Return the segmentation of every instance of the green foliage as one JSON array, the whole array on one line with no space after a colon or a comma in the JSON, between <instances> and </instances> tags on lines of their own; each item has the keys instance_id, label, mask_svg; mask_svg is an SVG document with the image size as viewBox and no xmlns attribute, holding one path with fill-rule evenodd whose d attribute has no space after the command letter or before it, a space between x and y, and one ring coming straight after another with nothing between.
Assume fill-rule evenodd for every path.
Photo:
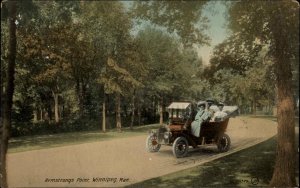
<instances>
[{"instance_id":1,"label":"green foliage","mask_svg":"<svg viewBox=\"0 0 300 188\"><path fill-rule=\"evenodd\" d=\"M93 130L97 130L98 124L97 125L98 121L85 120L79 119L81 120L77 120L62 122L58 125L54 123L44 122L35 123L25 122L21 123L20 121L16 122L12 125L12 129L11 134L14 137L24 136L35 135L51 134L60 133L80 131Z\"/></svg>"},{"instance_id":2,"label":"green foliage","mask_svg":"<svg viewBox=\"0 0 300 188\"><path fill-rule=\"evenodd\" d=\"M28 118L28 117L32 118L31 114L29 109L25 109L24 105L22 105L22 109L16 108L13 114L14 121L12 125L11 136L14 137L26 136L39 135L51 134L62 133L73 132L88 131L92 131L99 130L101 116L93 119L87 118L79 118L75 116L68 119L64 120L57 124L53 122L46 122L48 121L43 122L33 123L21 118ZM107 118L107 127L110 129L115 129L116 125L114 115L108 115ZM149 117L145 117L143 121L143 125L151 124L157 122L158 117L153 118ZM123 127L130 127L130 116L122 116ZM138 125L137 119L135 120L134 125Z\"/></svg>"},{"instance_id":3,"label":"green foliage","mask_svg":"<svg viewBox=\"0 0 300 188\"><path fill-rule=\"evenodd\" d=\"M138 44L140 48L141 60L143 61L148 72L146 83L145 85L149 92L151 92L155 95L159 96L163 94L171 93L172 89L176 83L174 80L177 80L176 77L177 76L174 68L178 62L178 57L177 59L179 53L178 46L173 38L165 34L161 31L148 27L144 30L139 32L137 38Z\"/></svg>"},{"instance_id":4,"label":"green foliage","mask_svg":"<svg viewBox=\"0 0 300 188\"><path fill-rule=\"evenodd\" d=\"M31 0L26 0L28 1L18 1L17 4L17 11L19 14L17 19L19 20L24 19L22 20L23 24L21 25L27 25L29 20L33 17L38 16L38 8L35 3ZM1 22L4 21L8 18L8 3L6 2L2 2L1 5Z\"/></svg>"},{"instance_id":5,"label":"green foliage","mask_svg":"<svg viewBox=\"0 0 300 188\"><path fill-rule=\"evenodd\" d=\"M141 123L148 123L156 120L158 97L166 97L165 103L171 100L189 99L193 98L190 81L191 75L199 74L202 64L193 48L183 49L179 40L164 32L149 27L139 32L138 36L132 36L130 32L133 26L132 12L126 12L122 2L62 2L58 1L46 2L33 2L36 9L35 15L27 16L21 13L18 42L18 58L16 81L15 106L15 121L18 122L20 116L30 126L24 129L39 133L43 132L38 126L34 126L33 121L43 124L52 124L53 118L54 106L58 105L61 123L53 126L60 126L57 131L64 131L64 127L71 130L75 130L72 120L89 118L99 120L101 107L103 99L103 88L109 97L108 104L108 113L115 112L114 105L116 101L111 99L116 94L122 94L122 115L125 127L129 121L128 111L136 110L142 111ZM191 15L188 10L194 7L189 5L182 9L178 4L170 5L170 9L164 14L183 12L173 17L183 22L183 15L187 14L185 26L178 27L169 22L169 31L179 29L180 36L189 37L187 32L192 31L198 38L182 40L204 43L207 41L195 24L202 18L196 15ZM193 8L194 14L201 13L200 7L205 3L196 3L198 9ZM113 127L114 118L109 118L108 127ZM82 129L88 129L87 123L82 123ZM137 98L134 102L131 100L136 94ZM166 22L155 23L165 26ZM18 126L19 132L24 132L22 128ZM58 94L58 102L53 100ZM54 131L47 128L44 132ZM131 108L135 102L136 108ZM3 50L8 48L2 45ZM133 120L137 123L138 117Z\"/></svg>"},{"instance_id":6,"label":"green foliage","mask_svg":"<svg viewBox=\"0 0 300 188\"><path fill-rule=\"evenodd\" d=\"M294 47L297 46L298 40L294 40L298 38L299 28L299 24L294 24L299 22L299 6L297 2L293 1L278 1L273 3L269 3L265 1L258 1L254 3L251 1L246 1L242 3L240 2L234 2L229 11L231 18L229 26L232 30L238 32L243 31L243 36L244 41L249 41L251 42L257 40L263 43L270 43L270 48L272 54L276 52L275 46L280 36L281 40L285 39L288 44L287 49L283 49L288 53L285 55L293 55L295 51Z\"/></svg>"},{"instance_id":7,"label":"green foliage","mask_svg":"<svg viewBox=\"0 0 300 188\"><path fill-rule=\"evenodd\" d=\"M54 109L54 94L59 95L59 111L63 124L68 124L73 119L87 118L99 120L102 106L104 89L107 97L107 114L115 113L115 94L121 94L121 107L122 115L129 115L134 109L136 117L141 112L141 119L155 120L158 113L157 105L162 97L165 105L174 100L199 100L211 98L233 104L250 107L254 101L258 103L272 105L275 97L274 90L270 86L274 85L275 75L271 53L272 49L271 30L270 15L275 7L263 9L265 24L259 22L257 28L250 22L257 18L256 14L245 15L248 10L246 5L231 1L229 8L231 17L241 17L233 20L228 24L234 33L215 48L208 68L204 68L195 48L190 44L205 44L209 41L204 31L208 23L201 13L207 2L134 2L130 10L124 8L124 3L115 1L111 2L73 2L57 1L47 2L33 1L32 8L34 13L30 14L23 10L20 13L18 31L18 49L16 73L16 91L14 97L14 119L19 121L21 119L29 123L36 117L38 122L47 121L52 122ZM7 60L7 22L3 19L1 23L2 27L1 59L3 71ZM142 27L136 35L132 35L132 28L144 20L149 20L147 27ZM248 8L254 11L255 6L263 7L266 3L256 2ZM298 61L296 53L291 58L295 68ZM296 26L288 25L290 29L297 30ZM284 19L295 19L292 14ZM295 85L297 78L297 71L294 75ZM113 116L108 122L115 122ZM128 120L124 120L125 127ZM114 127L113 123L108 126Z\"/></svg>"},{"instance_id":8,"label":"green foliage","mask_svg":"<svg viewBox=\"0 0 300 188\"><path fill-rule=\"evenodd\" d=\"M206 17L201 16L202 10L207 1L139 1L134 3L133 9L133 13L136 18L142 20L146 20L158 25L166 27L169 33L175 32L180 38L183 44L190 46L195 43L196 44L207 44L209 40L208 36L203 33L204 30L207 29L207 25L208 21Z\"/></svg>"}]
</instances>

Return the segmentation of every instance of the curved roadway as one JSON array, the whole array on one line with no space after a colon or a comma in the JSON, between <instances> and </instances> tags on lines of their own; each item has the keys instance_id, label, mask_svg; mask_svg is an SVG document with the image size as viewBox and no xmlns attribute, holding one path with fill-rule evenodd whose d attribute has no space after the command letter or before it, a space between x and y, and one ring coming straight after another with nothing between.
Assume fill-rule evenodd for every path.
<instances>
[{"instance_id":1,"label":"curved roadway","mask_svg":"<svg viewBox=\"0 0 300 188\"><path fill-rule=\"evenodd\" d=\"M188 157L180 159L173 158L172 149L170 146L163 146L159 152L155 153L147 153L145 147L145 140L147 135L118 139L77 145L30 151L18 153L13 153L8 155L8 179L9 187L117 187L127 185L192 167L230 154L254 145L259 143L275 135L277 128L277 123L273 121L264 119L244 117L230 118L227 133L231 139L232 144L230 150L225 153L216 153L216 146L202 147L195 149L191 148Z\"/></svg>"}]
</instances>

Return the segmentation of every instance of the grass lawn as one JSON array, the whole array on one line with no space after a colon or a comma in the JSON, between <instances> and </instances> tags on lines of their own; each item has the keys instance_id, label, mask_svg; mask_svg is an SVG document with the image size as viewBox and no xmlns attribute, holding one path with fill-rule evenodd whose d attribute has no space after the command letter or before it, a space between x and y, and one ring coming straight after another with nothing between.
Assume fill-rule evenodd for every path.
<instances>
[{"instance_id":1,"label":"grass lawn","mask_svg":"<svg viewBox=\"0 0 300 188\"><path fill-rule=\"evenodd\" d=\"M9 145L8 152L11 153L27 151L61 146L81 144L83 143L96 142L112 139L129 137L143 135L147 134L148 130L159 128L159 124L152 124L150 125L135 127L131 130L128 128L123 128L121 133L117 132L117 129L109 130L105 133L98 131L86 131L78 132L66 133L47 135L42 135L28 136L11 138L9 141Z\"/></svg>"}]
</instances>

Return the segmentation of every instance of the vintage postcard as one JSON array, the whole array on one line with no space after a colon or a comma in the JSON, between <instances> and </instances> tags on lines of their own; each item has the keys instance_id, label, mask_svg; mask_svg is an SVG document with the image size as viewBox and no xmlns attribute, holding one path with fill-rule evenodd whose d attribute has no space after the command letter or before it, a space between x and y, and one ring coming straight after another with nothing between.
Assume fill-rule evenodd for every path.
<instances>
[{"instance_id":1,"label":"vintage postcard","mask_svg":"<svg viewBox=\"0 0 300 188\"><path fill-rule=\"evenodd\" d=\"M17 188L24 187L134 187L140 188L165 187L291 187L299 186L299 122L299 4L295 1L103 1L90 1L78 0L70 1L6 0L1 2L1 174L1 187Z\"/></svg>"}]
</instances>

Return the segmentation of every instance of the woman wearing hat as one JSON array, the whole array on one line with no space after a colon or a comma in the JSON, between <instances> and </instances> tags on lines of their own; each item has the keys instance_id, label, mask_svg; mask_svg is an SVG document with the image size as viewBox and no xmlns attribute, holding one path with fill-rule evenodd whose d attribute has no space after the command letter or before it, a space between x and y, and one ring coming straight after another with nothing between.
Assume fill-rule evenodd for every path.
<instances>
[{"instance_id":1,"label":"woman wearing hat","mask_svg":"<svg viewBox=\"0 0 300 188\"><path fill-rule=\"evenodd\" d=\"M209 103L205 101L201 101L197 104L198 108L198 111L195 117L195 120L192 122L191 127L191 131L194 136L199 137L200 137L200 132L202 123L209 120L212 116L213 115L212 111L209 110L209 108L212 103Z\"/></svg>"},{"instance_id":2,"label":"woman wearing hat","mask_svg":"<svg viewBox=\"0 0 300 188\"><path fill-rule=\"evenodd\" d=\"M224 119L228 114L223 111L224 104L220 102L220 103L217 104L217 105L219 109L219 111L217 111L214 115L213 121L223 121Z\"/></svg>"}]
</instances>

